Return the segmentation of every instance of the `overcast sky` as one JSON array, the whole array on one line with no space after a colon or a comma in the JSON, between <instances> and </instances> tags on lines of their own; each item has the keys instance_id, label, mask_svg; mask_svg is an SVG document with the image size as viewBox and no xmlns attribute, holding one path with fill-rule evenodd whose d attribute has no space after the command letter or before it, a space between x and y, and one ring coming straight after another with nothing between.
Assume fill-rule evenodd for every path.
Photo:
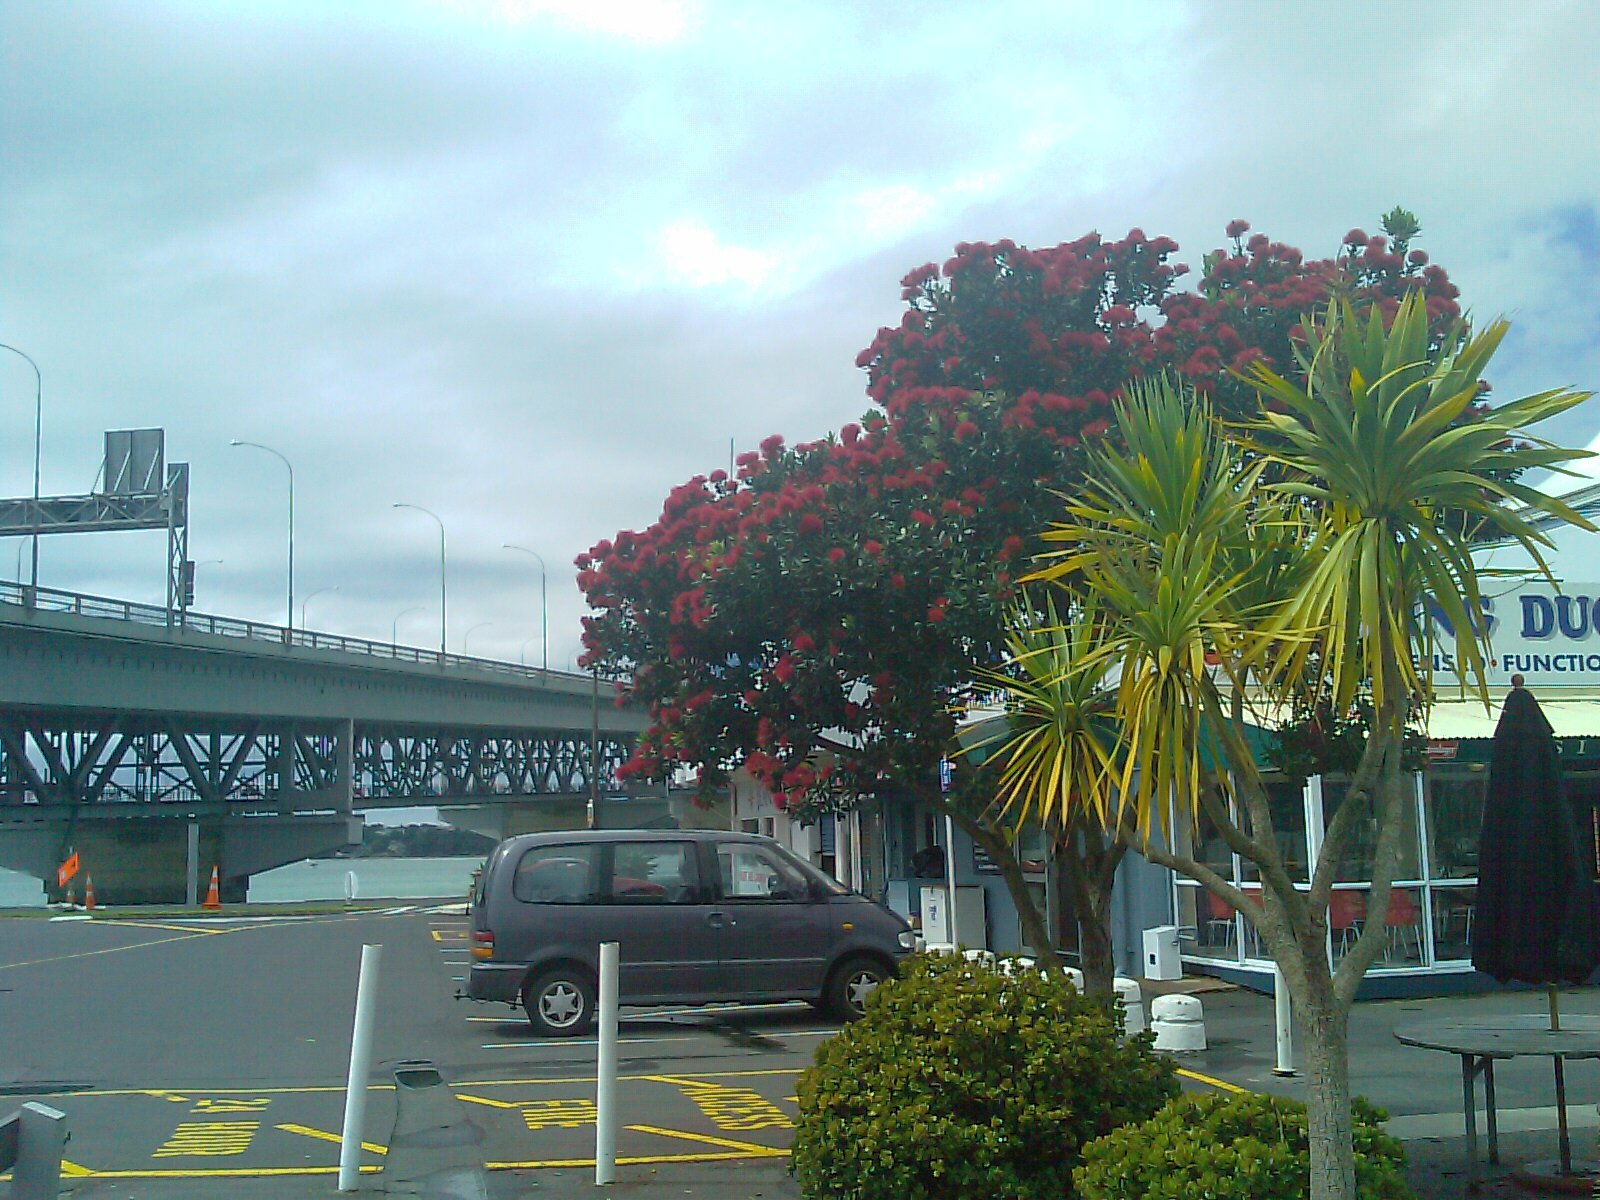
<instances>
[{"instance_id":1,"label":"overcast sky","mask_svg":"<svg viewBox=\"0 0 1600 1200\"><path fill-rule=\"evenodd\" d=\"M168 459L192 464L192 544L200 610L281 622L285 605L285 471L269 454L228 446L232 437L272 445L295 464L297 592L313 629L438 644L438 528L396 501L434 509L449 528L449 649L539 662L539 565L502 544L529 546L549 565L550 666L571 666L582 608L571 559L599 539L652 521L671 486L776 432L807 440L860 415L867 403L854 355L900 313L898 278L965 239L1054 244L1092 230L1173 235L1196 266L1233 217L1320 256L1398 202L1420 214L1423 246L1452 273L1476 315L1508 314L1518 325L1493 374L1500 396L1557 385L1600 386L1599 9L1591 0L1484 3L899 3L724 4L691 0L434 0L333 3L6 0L0 7L0 339L29 353L43 370L43 492L81 494L94 486L106 428L166 427ZM41 584L158 604L164 597L163 533L45 538ZM22 359L0 351L0 494L30 494L34 377ZM1586 407L1561 432L1581 444L1600 434L1600 407ZM15 544L0 546L0 577L13 578Z\"/></svg>"}]
</instances>

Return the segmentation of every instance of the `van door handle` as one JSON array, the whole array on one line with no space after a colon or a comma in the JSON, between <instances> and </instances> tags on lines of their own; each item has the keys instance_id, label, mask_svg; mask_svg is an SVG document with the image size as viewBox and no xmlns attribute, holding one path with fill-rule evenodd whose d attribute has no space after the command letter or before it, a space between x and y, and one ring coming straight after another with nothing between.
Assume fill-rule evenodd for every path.
<instances>
[{"instance_id":1,"label":"van door handle","mask_svg":"<svg viewBox=\"0 0 1600 1200\"><path fill-rule=\"evenodd\" d=\"M709 926L720 929L725 925L731 927L736 925L736 921L731 918L725 913L721 911L713 911L707 914L706 921Z\"/></svg>"}]
</instances>

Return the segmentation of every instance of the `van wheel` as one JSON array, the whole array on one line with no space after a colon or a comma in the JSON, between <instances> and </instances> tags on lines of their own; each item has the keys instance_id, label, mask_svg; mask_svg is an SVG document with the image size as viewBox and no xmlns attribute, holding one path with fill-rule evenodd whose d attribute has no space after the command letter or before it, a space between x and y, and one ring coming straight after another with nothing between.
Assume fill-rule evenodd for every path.
<instances>
[{"instance_id":1,"label":"van wheel","mask_svg":"<svg viewBox=\"0 0 1600 1200\"><path fill-rule=\"evenodd\" d=\"M588 1031L594 1022L596 1001L594 983L585 971L576 967L561 967L544 972L524 989L523 997L524 1007L531 1026L536 1033L546 1036L559 1037L579 1036Z\"/></svg>"},{"instance_id":2,"label":"van wheel","mask_svg":"<svg viewBox=\"0 0 1600 1200\"><path fill-rule=\"evenodd\" d=\"M873 991L890 976L889 970L876 960L864 957L847 959L831 973L825 988L823 999L826 1008L839 1018L847 1022L860 1019L865 1013L867 1001Z\"/></svg>"}]
</instances>

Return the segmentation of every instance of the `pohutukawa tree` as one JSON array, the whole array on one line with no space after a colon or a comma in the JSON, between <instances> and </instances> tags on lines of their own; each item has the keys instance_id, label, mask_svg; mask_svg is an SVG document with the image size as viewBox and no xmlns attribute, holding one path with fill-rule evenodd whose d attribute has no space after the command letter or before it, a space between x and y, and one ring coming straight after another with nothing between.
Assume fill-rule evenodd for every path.
<instances>
[{"instance_id":1,"label":"pohutukawa tree","mask_svg":"<svg viewBox=\"0 0 1600 1200\"><path fill-rule=\"evenodd\" d=\"M1396 248L1411 233L1350 237L1336 258L1310 261L1234 222L1231 247L1209 255L1198 293L1177 291L1176 242L1135 231L1115 242L1092 235L1041 251L1002 242L961 245L943 267L921 266L902 281L907 312L860 356L874 406L860 421L818 441L789 447L776 435L739 459L735 476L713 471L673 490L655 524L599 543L578 560L580 584L596 614L586 622L586 662L616 671L652 719L627 772L652 779L693 767L707 792L722 788L732 770L744 765L783 802L840 809L867 794L895 794L945 809L1000 867L1030 943L1043 948L1049 939L1008 843L1009 823L990 806L992 778L966 770L953 794L938 789L938 761L952 753L959 712L981 671L1003 661L1007 609L1018 602L1015 575L1033 548L1027 540L1081 480L1086 448L1112 435L1113 402L1131 383L1161 369L1185 372L1226 409L1236 388L1227 368L1253 361L1288 365L1306 302L1337 294L1395 303L1406 285L1423 287L1440 324L1453 317L1455 290L1441 271ZM1108 892L1119 845L1081 821L1060 834L1064 856L1091 888ZM1110 989L1109 935L1084 939L1105 954L1085 970Z\"/></svg>"},{"instance_id":2,"label":"pohutukawa tree","mask_svg":"<svg viewBox=\"0 0 1600 1200\"><path fill-rule=\"evenodd\" d=\"M1526 430L1587 398L1567 389L1542 393L1476 412L1482 372L1507 328L1499 321L1477 336L1431 329L1425 299L1413 294L1388 319L1380 305L1360 316L1348 302L1333 303L1311 328L1292 378L1253 363L1245 376L1262 401L1244 430L1215 421L1208 407L1164 380L1131 391L1117 409L1119 435L1093 456L1086 481L1045 536L1061 548L1039 575L1064 586L1067 621L1055 632L1060 674L1104 687L1117 730L1101 775L1135 844L1148 858L1193 878L1251 922L1286 978L1307 1043L1311 1194L1317 1200L1355 1197L1346 1034L1349 1010L1362 978L1384 947L1392 883L1400 870L1411 786L1406 751L1407 724L1424 717L1432 696L1424 600L1439 606L1460 636L1455 659L1487 702L1478 580L1468 529L1477 525L1522 545L1537 562L1550 541L1526 516L1542 512L1593 529L1566 505L1514 481L1516 472L1585 456L1528 436ZM1287 864L1259 764L1246 737L1244 713L1327 706L1341 715L1364 700L1372 713L1349 788L1327 828L1307 882L1299 885ZM1030 807L1049 812L1081 806L1089 790L1065 791L1035 746L1060 740L1060 706L1033 682L1014 688L1011 785ZM1365 927L1334 966L1329 943L1329 909L1337 868L1363 826L1375 846ZM1203 816L1261 882L1245 889L1186 851L1184 838L1161 837L1170 807L1191 830Z\"/></svg>"}]
</instances>

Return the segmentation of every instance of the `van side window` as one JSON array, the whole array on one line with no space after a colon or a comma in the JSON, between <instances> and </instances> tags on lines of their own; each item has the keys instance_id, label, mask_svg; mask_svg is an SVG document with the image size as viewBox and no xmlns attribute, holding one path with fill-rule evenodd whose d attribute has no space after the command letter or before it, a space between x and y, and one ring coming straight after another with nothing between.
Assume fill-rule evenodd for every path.
<instances>
[{"instance_id":1,"label":"van side window","mask_svg":"<svg viewBox=\"0 0 1600 1200\"><path fill-rule=\"evenodd\" d=\"M611 844L611 868L605 893L608 902L619 904L693 904L699 901L698 873L693 842L619 842Z\"/></svg>"},{"instance_id":2,"label":"van side window","mask_svg":"<svg viewBox=\"0 0 1600 1200\"><path fill-rule=\"evenodd\" d=\"M591 844L537 846L528 850L519 862L512 882L512 893L515 899L530 903L569 904L586 904L596 902L594 881L596 875L595 846Z\"/></svg>"},{"instance_id":3,"label":"van side window","mask_svg":"<svg viewBox=\"0 0 1600 1200\"><path fill-rule=\"evenodd\" d=\"M803 901L808 898L809 888L803 876L777 855L763 846L743 843L719 844L717 850L723 898L731 900Z\"/></svg>"}]
</instances>

